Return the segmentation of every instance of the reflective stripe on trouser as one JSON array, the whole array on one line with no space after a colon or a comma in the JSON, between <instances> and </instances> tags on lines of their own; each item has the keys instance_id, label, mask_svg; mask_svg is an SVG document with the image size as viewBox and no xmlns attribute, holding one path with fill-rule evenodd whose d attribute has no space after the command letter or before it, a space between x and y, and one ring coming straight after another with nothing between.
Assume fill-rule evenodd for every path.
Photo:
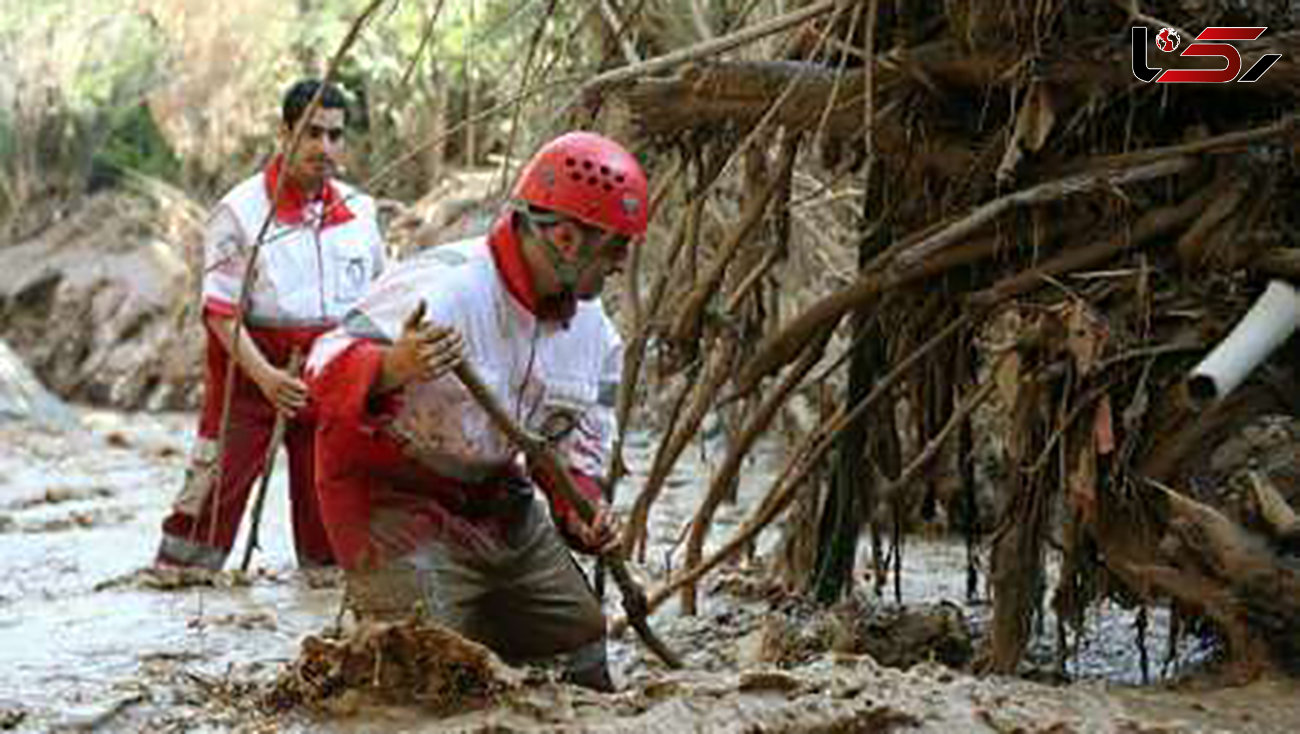
<instances>
[{"instance_id":1,"label":"reflective stripe on trouser","mask_svg":"<svg viewBox=\"0 0 1300 734\"><path fill-rule=\"evenodd\" d=\"M183 486L168 517L164 520L157 561L169 565L221 568L232 547L253 485L260 475L273 427L262 412L248 413L233 405L220 485L216 485L217 475L216 436L200 436L196 441ZM314 425L290 422L284 435L289 462L289 485L295 549L300 566L330 565L333 559L321 519L314 486ZM235 404L243 397L236 394Z\"/></svg>"},{"instance_id":2,"label":"reflective stripe on trouser","mask_svg":"<svg viewBox=\"0 0 1300 734\"><path fill-rule=\"evenodd\" d=\"M348 602L361 617L396 618L415 612L426 612L431 618L488 647L509 662L522 664L562 655L571 672L605 668L605 620L598 600L538 501L532 501L512 526L508 540L489 551L463 549L440 541L429 542L380 571L348 571Z\"/></svg>"}]
</instances>

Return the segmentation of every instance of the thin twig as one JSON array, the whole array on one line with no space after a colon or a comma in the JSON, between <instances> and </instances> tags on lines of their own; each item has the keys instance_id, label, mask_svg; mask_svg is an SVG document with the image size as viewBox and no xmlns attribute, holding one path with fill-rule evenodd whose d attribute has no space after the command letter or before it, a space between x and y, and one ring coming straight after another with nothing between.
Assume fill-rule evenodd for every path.
<instances>
[{"instance_id":1,"label":"thin twig","mask_svg":"<svg viewBox=\"0 0 1300 734\"><path fill-rule=\"evenodd\" d=\"M520 95L527 91L536 52L547 25L553 16L558 0L549 0L548 5L545 12L539 20L530 40L528 52L520 77ZM502 156L500 186L503 192L507 186L511 161L517 136L522 105L517 105L511 120L510 130L504 155ZM474 161L469 161L471 167Z\"/></svg>"},{"instance_id":2,"label":"thin twig","mask_svg":"<svg viewBox=\"0 0 1300 734\"><path fill-rule=\"evenodd\" d=\"M878 0L870 0L867 17L864 44L865 65L864 70L864 129L863 133L866 156L863 191L864 201L871 195L871 178L877 153L875 135L876 102L875 85L875 39L878 16Z\"/></svg>"},{"instance_id":3,"label":"thin twig","mask_svg":"<svg viewBox=\"0 0 1300 734\"><path fill-rule=\"evenodd\" d=\"M737 223L720 247L714 261L679 309L669 332L670 338L679 343L691 343L698 339L706 304L714 295L736 253L762 219L770 203L792 171L799 148L798 137L792 137L784 142L776 172L758 194L749 200Z\"/></svg>"},{"instance_id":4,"label":"thin twig","mask_svg":"<svg viewBox=\"0 0 1300 734\"><path fill-rule=\"evenodd\" d=\"M572 83L574 79L563 78L541 83L498 104L468 116L458 124L439 133L432 135L383 167L362 184L362 189L370 190L378 183L394 175L402 166L433 147L458 134L468 126L491 118L522 103L529 98L537 96Z\"/></svg>"},{"instance_id":5,"label":"thin twig","mask_svg":"<svg viewBox=\"0 0 1300 734\"><path fill-rule=\"evenodd\" d=\"M600 486L606 500L611 506L616 500L618 484L628 472L622 453L630 423L629 418L640 377L650 326L649 321L645 314L640 295L640 276L643 247L637 246L631 251L626 279L626 294L631 314L633 337L631 344L625 349L618 394L615 405L615 436L610 454L610 460ZM680 157L675 157L669 172L660 180L651 196L648 216L652 219L675 182L685 168ZM658 310L658 300L662 298L664 284L673 262L671 256L657 283L651 306L652 313ZM594 582L598 596L603 599L605 568L603 561L597 561Z\"/></svg>"},{"instance_id":6,"label":"thin twig","mask_svg":"<svg viewBox=\"0 0 1300 734\"><path fill-rule=\"evenodd\" d=\"M842 56L832 84L831 91L818 123L814 136L814 140L820 140L836 103L848 60L848 54ZM861 18L861 12L863 7L860 3L855 5L848 34L850 38L856 31ZM872 102L868 101L866 105L868 124L867 130L871 129L870 122L872 111ZM876 10L875 0L872 0L871 9L873 18ZM867 43L871 45L871 32L867 36ZM830 39L832 45L839 39ZM868 89L871 79L868 77ZM866 136L870 138L869 131ZM866 96L870 97L869 91ZM868 148L869 154L872 149Z\"/></svg>"},{"instance_id":7,"label":"thin twig","mask_svg":"<svg viewBox=\"0 0 1300 734\"><path fill-rule=\"evenodd\" d=\"M839 0L822 0L813 4L770 20L764 21L736 32L644 61L638 64L614 69L590 79L583 87L583 96L594 94L606 87L629 81L638 77L653 74L690 61L694 61L716 55L780 32L826 13L836 8Z\"/></svg>"},{"instance_id":8,"label":"thin twig","mask_svg":"<svg viewBox=\"0 0 1300 734\"><path fill-rule=\"evenodd\" d=\"M811 434L796 448L792 459L774 482L758 509L747 519L726 544L711 556L649 594L647 603L651 613L670 596L688 584L693 583L750 542L763 529L793 500L796 490L833 444L840 433L860 418L886 394L923 358L955 333L964 328L970 320L969 315L962 315L929 340L917 348L877 382L870 393L849 411L840 410L833 419ZM614 620L611 630L621 630L627 623L623 620Z\"/></svg>"},{"instance_id":9,"label":"thin twig","mask_svg":"<svg viewBox=\"0 0 1300 734\"><path fill-rule=\"evenodd\" d=\"M638 545L639 557L644 557L650 509L658 497L672 469L697 431L714 399L732 373L740 347L735 339L723 336L721 346L713 350L700 378L690 390L691 398L683 413L683 419L660 443L653 462L651 471L632 508L625 542L630 555L634 545Z\"/></svg>"},{"instance_id":10,"label":"thin twig","mask_svg":"<svg viewBox=\"0 0 1300 734\"><path fill-rule=\"evenodd\" d=\"M283 412L277 412L275 423L264 456L259 484L255 494L253 507L251 511L250 526L240 567L241 573L248 570L254 550L260 548L260 526L271 475L273 471L275 456L283 441L287 426L287 418ZM297 376L302 363L302 353L295 348L291 354L287 369L291 375Z\"/></svg>"},{"instance_id":11,"label":"thin twig","mask_svg":"<svg viewBox=\"0 0 1300 734\"><path fill-rule=\"evenodd\" d=\"M1103 157L1099 160L1086 160L1083 167L1094 170L1100 166L1115 168L1136 166L1182 156L1189 156L1207 153L1228 153L1247 150L1250 146L1266 140L1294 135L1297 117L1286 114L1274 123L1246 130L1237 131L1177 145L1145 149L1127 153Z\"/></svg>"},{"instance_id":12,"label":"thin twig","mask_svg":"<svg viewBox=\"0 0 1300 734\"><path fill-rule=\"evenodd\" d=\"M844 314L869 302L891 286L907 281L910 275L926 269L927 261L947 249L959 244L1006 212L1021 207L1056 200L1087 191L1110 190L1121 184L1160 178L1192 169L1198 165L1197 159L1188 156L1180 156L1122 170L1093 171L1048 182L1006 195L980 206L968 215L914 241L905 240L878 256L854 283L816 301L776 332L765 337L739 379L738 392L744 394L754 389L760 380L796 358L811 337L825 325L837 323Z\"/></svg>"},{"instance_id":13,"label":"thin twig","mask_svg":"<svg viewBox=\"0 0 1300 734\"><path fill-rule=\"evenodd\" d=\"M933 437L897 478L882 488L879 494L882 504L896 505L902 491L933 459L946 441L972 412L989 397L997 386L996 377L991 377L972 394L965 399L938 434ZM991 373L996 376L997 368L1006 357L1004 354Z\"/></svg>"},{"instance_id":14,"label":"thin twig","mask_svg":"<svg viewBox=\"0 0 1300 734\"><path fill-rule=\"evenodd\" d=\"M642 60L632 43L624 34L624 29L628 24L619 18L608 0L598 0L597 6L601 16L624 56L625 61L630 65L640 64Z\"/></svg>"},{"instance_id":15,"label":"thin twig","mask_svg":"<svg viewBox=\"0 0 1300 734\"><path fill-rule=\"evenodd\" d=\"M747 296L770 270L781 260L783 254L778 248L769 248L763 254L762 258L728 296L723 309L723 314L735 315Z\"/></svg>"},{"instance_id":16,"label":"thin twig","mask_svg":"<svg viewBox=\"0 0 1300 734\"><path fill-rule=\"evenodd\" d=\"M1042 470L1050 459L1050 453L1064 436L1066 432L1082 414L1085 409L1094 405L1107 395L1113 384L1109 383L1095 387L1086 395L1075 403L1064 416L1058 416L1058 424L1044 445L1039 454L1029 467L1023 471L1027 473L1034 473ZM1063 400L1062 409L1065 407Z\"/></svg>"},{"instance_id":17,"label":"thin twig","mask_svg":"<svg viewBox=\"0 0 1300 734\"><path fill-rule=\"evenodd\" d=\"M703 547L716 512L740 470L744 460L753 446L775 418L790 396L822 357L821 349L808 349L776 389L769 394L747 422L738 439L732 442L722 463L711 479L702 501L691 522L685 560L686 567L691 568L699 564L703 551ZM689 584L682 588L682 604L685 614L693 613L695 608L695 585ZM829 332L822 339L829 339Z\"/></svg>"},{"instance_id":18,"label":"thin twig","mask_svg":"<svg viewBox=\"0 0 1300 734\"><path fill-rule=\"evenodd\" d=\"M1051 277L1102 264L1127 249L1137 249L1153 238L1175 231L1202 212L1217 192L1214 185L1206 187L1179 203L1146 212L1133 226L1127 237L1120 239L1104 237L1085 245L1072 247L1025 270L1003 279L991 286L968 296L968 302L979 306L988 307L1010 298L1028 293L1042 285ZM1070 290L1061 284L1063 290Z\"/></svg>"},{"instance_id":19,"label":"thin twig","mask_svg":"<svg viewBox=\"0 0 1300 734\"><path fill-rule=\"evenodd\" d=\"M623 20L622 25L616 33L616 41L621 41L634 26L635 22L640 18L641 13L648 0L638 0L637 4L628 12Z\"/></svg>"},{"instance_id":20,"label":"thin twig","mask_svg":"<svg viewBox=\"0 0 1300 734\"><path fill-rule=\"evenodd\" d=\"M596 510L574 484L572 477L563 461L548 443L533 436L518 425L468 363L462 363L454 368L454 373L474 399L489 417L493 425L523 452L532 465L552 478L555 484L554 488L567 503L574 508L583 522L589 523L596 517ZM605 565L619 586L628 619L644 643L670 668L682 668L681 659L659 639L650 628L647 621L648 610L644 589L630 575L624 558L616 549L601 556Z\"/></svg>"},{"instance_id":21,"label":"thin twig","mask_svg":"<svg viewBox=\"0 0 1300 734\"><path fill-rule=\"evenodd\" d=\"M625 293L630 313L634 344L640 344L635 355L631 348L626 350L619 392L615 407L617 433L613 445L610 463L602 483L607 499L612 503L615 497L617 484L627 472L622 456L622 448L625 442L632 399L639 380L642 354L647 326L640 291L640 276L643 246L635 246L629 255L629 264L625 279ZM651 197L649 212L651 219L658 209L671 186L683 169L679 158L675 158L670 170L660 181Z\"/></svg>"},{"instance_id":22,"label":"thin twig","mask_svg":"<svg viewBox=\"0 0 1300 734\"><path fill-rule=\"evenodd\" d=\"M901 269L913 266L935 253L966 238L1001 215L1015 208L1057 200L1088 191L1111 190L1123 185L1181 173L1197 166L1199 161L1187 155L1175 155L1119 170L1095 170L1047 182L1002 196L979 207L966 216L897 255L894 261L894 267Z\"/></svg>"},{"instance_id":23,"label":"thin twig","mask_svg":"<svg viewBox=\"0 0 1300 734\"><path fill-rule=\"evenodd\" d=\"M401 78L398 87L399 92L404 91L410 81L416 67L422 59L425 52L432 40L437 20L446 0L437 0L437 4L427 20L417 49Z\"/></svg>"},{"instance_id":24,"label":"thin twig","mask_svg":"<svg viewBox=\"0 0 1300 734\"><path fill-rule=\"evenodd\" d=\"M613 454L615 459L610 468L610 478L623 469L621 455L637 386L639 382L652 323L665 296L667 282L675 261L685 242L688 217L687 217L680 220L672 248L652 287L648 308L641 309L637 327L625 350L616 409L616 422L619 432L615 439ZM614 483L610 480L606 485L609 492L613 491Z\"/></svg>"},{"instance_id":25,"label":"thin twig","mask_svg":"<svg viewBox=\"0 0 1300 734\"><path fill-rule=\"evenodd\" d=\"M710 40L716 37L716 35L709 26L703 10L700 4L700 0L690 0L690 7L692 19L697 32L702 40Z\"/></svg>"}]
</instances>

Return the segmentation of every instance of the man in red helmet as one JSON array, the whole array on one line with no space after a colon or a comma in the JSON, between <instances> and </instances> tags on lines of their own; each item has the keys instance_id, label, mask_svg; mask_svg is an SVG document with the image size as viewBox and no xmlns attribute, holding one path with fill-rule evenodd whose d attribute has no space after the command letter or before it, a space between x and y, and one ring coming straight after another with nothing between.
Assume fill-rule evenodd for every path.
<instances>
[{"instance_id":1,"label":"man in red helmet","mask_svg":"<svg viewBox=\"0 0 1300 734\"><path fill-rule=\"evenodd\" d=\"M420 610L518 663L565 655L569 680L600 690L611 689L605 654L605 625L600 605L564 544L593 555L613 547L618 537L598 487L613 429L612 405L621 364L621 341L598 300L606 277L620 269L630 243L646 231L647 181L635 158L615 142L593 133L575 131L549 142L528 164L487 236L429 249L382 276L336 330L318 341L308 361L308 381L319 410L317 484L331 545L348 574L351 606L362 615L387 616ZM553 491L553 481L528 466L449 370L464 358L520 424L549 438L567 459L576 483L600 510L589 525ZM551 523L540 506L534 484L550 502Z\"/></svg>"}]
</instances>

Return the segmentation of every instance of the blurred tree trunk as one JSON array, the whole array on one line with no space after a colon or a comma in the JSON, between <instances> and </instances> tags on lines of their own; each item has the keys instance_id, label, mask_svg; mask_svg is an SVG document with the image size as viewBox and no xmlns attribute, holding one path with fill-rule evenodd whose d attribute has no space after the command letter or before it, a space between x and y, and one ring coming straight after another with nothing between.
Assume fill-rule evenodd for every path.
<instances>
[{"instance_id":1,"label":"blurred tree trunk","mask_svg":"<svg viewBox=\"0 0 1300 734\"><path fill-rule=\"evenodd\" d=\"M315 76L320 73L318 53L316 47L304 36L300 36L294 46L293 52L297 59L301 76ZM317 0L297 0L298 15L303 28L314 23L318 4Z\"/></svg>"},{"instance_id":2,"label":"blurred tree trunk","mask_svg":"<svg viewBox=\"0 0 1300 734\"><path fill-rule=\"evenodd\" d=\"M477 108L477 86L474 73L475 37L473 30L475 26L475 0L469 0L469 29L467 33L467 47L463 68L466 90L465 127L466 133L463 165L473 168L476 158L476 132L477 124L473 121Z\"/></svg>"}]
</instances>

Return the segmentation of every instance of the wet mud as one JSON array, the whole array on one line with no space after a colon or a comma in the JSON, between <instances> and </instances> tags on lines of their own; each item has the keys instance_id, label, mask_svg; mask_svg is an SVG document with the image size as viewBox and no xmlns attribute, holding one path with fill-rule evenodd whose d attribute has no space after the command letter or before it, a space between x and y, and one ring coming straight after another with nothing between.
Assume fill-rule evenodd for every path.
<instances>
[{"instance_id":1,"label":"wet mud","mask_svg":"<svg viewBox=\"0 0 1300 734\"><path fill-rule=\"evenodd\" d=\"M911 540L903 559L901 610L863 579L861 597L832 610L815 609L745 564L722 570L705 583L698 617L685 617L671 601L651 619L654 627L687 661L686 671L668 672L628 634L611 642L612 668L621 692L603 696L560 683L554 669L509 669L490 656L475 658L491 676L460 698L413 676L411 663L374 676L375 653L396 638L355 647L358 632L340 612L342 589L336 572L300 572L293 567L285 506L284 467L276 467L262 535L264 548L248 573L150 570L159 525L183 472L193 424L189 414L126 414L80 409L75 428L60 430L12 421L0 427L0 731L285 731L316 732L498 731L939 732L1283 732L1300 730L1300 690L1291 680L1269 679L1231 688L1209 679L1174 683L1206 655L1191 642L1169 666L1162 665L1167 621L1153 608L1147 627L1152 685L1142 686L1135 634L1136 610L1103 607L1088 619L1088 633L1065 663L1066 686L1019 678L973 676L963 670L978 647L990 611L984 599L965 600L965 552L959 540ZM674 549L711 462L722 453L691 451L652 516L647 574L652 580L681 561ZM327 705L310 705L305 695L275 697L313 655L338 692ZM758 461L743 484L738 507L724 507L710 539L723 541L766 485L759 479L773 467ZM1057 681L1054 630L1049 616L1031 650L1031 667L1042 681ZM635 473L619 501L627 505L653 448L648 437L633 437L629 457ZM454 649L430 636L422 643L427 654ZM394 679L406 687L406 698L380 695ZM775 538L759 543L760 558ZM421 700L431 689L443 698Z\"/></svg>"}]
</instances>

